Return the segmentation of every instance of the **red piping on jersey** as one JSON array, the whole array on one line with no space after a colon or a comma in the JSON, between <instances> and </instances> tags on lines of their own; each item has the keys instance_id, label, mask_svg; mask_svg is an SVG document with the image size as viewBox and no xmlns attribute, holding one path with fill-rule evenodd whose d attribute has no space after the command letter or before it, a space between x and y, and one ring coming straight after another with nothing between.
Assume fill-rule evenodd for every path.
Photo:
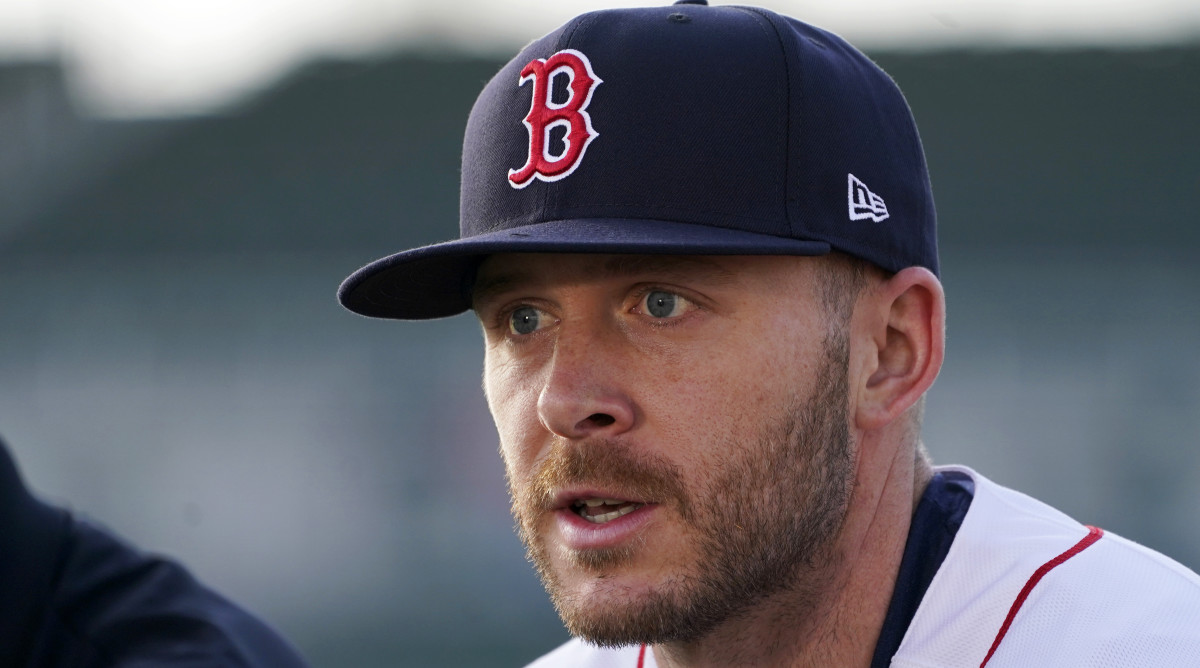
<instances>
[{"instance_id":1,"label":"red piping on jersey","mask_svg":"<svg viewBox=\"0 0 1200 668\"><path fill-rule=\"evenodd\" d=\"M1007 633L1016 615L1034 588L1049 571L1082 552L1100 539L1103 535L1103 530L1098 528L1089 526L1089 531L1087 535L1071 548L1039 567L1028 580L1012 605L980 668L984 668L990 660Z\"/></svg>"},{"instance_id":2,"label":"red piping on jersey","mask_svg":"<svg viewBox=\"0 0 1200 668\"><path fill-rule=\"evenodd\" d=\"M1097 542L1103 535L1103 529L1090 526L1088 534L1076 544L1064 552L1039 567L1028 580L1014 601L980 668L985 668L1007 633L1016 615L1034 588L1047 573ZM639 650L637 668L644 668L647 646L643 644Z\"/></svg>"}]
</instances>

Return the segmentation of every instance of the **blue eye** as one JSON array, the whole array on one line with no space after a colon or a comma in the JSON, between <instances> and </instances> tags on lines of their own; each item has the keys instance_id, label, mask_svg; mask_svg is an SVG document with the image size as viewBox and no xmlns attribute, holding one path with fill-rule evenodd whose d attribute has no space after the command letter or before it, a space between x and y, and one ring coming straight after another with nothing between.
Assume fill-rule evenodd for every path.
<instances>
[{"instance_id":1,"label":"blue eye","mask_svg":"<svg viewBox=\"0 0 1200 668\"><path fill-rule=\"evenodd\" d=\"M509 317L509 328L514 334L521 335L529 334L539 329L541 322L541 313L538 309L528 306L523 306L513 310Z\"/></svg>"},{"instance_id":2,"label":"blue eye","mask_svg":"<svg viewBox=\"0 0 1200 668\"><path fill-rule=\"evenodd\" d=\"M677 314L681 309L683 300L675 294L669 292L658 290L652 290L645 296L645 308L647 313L656 318L666 318Z\"/></svg>"}]
</instances>

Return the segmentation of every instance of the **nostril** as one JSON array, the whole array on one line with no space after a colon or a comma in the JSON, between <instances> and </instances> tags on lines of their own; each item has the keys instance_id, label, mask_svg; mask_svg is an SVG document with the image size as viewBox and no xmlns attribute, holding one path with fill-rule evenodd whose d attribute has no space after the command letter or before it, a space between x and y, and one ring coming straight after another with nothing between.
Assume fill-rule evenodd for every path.
<instances>
[{"instance_id":1,"label":"nostril","mask_svg":"<svg viewBox=\"0 0 1200 668\"><path fill-rule=\"evenodd\" d=\"M600 413L596 413L588 416L588 421L592 422L595 425L601 427L609 426L615 422L615 418L611 415Z\"/></svg>"}]
</instances>

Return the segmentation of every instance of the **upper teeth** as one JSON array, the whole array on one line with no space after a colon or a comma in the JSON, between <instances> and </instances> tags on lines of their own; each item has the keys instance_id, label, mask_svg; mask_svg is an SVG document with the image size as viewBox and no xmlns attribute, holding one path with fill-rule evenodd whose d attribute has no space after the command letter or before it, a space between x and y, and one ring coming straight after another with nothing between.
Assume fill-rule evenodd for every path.
<instances>
[{"instance_id":1,"label":"upper teeth","mask_svg":"<svg viewBox=\"0 0 1200 668\"><path fill-rule=\"evenodd\" d=\"M593 498L591 499L583 499L577 502L577 505L583 505L590 508L602 505L620 505L627 502L622 500L602 498Z\"/></svg>"}]
</instances>

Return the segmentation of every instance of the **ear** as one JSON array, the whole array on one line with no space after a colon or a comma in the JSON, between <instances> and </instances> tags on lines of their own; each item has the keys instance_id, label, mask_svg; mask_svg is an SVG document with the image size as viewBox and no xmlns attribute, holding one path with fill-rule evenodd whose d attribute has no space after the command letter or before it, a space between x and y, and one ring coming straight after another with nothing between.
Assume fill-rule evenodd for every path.
<instances>
[{"instance_id":1,"label":"ear","mask_svg":"<svg viewBox=\"0 0 1200 668\"><path fill-rule=\"evenodd\" d=\"M878 430L893 422L919 401L938 375L943 361L945 340L945 296L939 280L929 270L919 267L909 267L880 283L867 297L868 311L862 323L873 346L868 348L869 359L865 360L866 382L860 387L855 419L858 427L865 430Z\"/></svg>"}]
</instances>

